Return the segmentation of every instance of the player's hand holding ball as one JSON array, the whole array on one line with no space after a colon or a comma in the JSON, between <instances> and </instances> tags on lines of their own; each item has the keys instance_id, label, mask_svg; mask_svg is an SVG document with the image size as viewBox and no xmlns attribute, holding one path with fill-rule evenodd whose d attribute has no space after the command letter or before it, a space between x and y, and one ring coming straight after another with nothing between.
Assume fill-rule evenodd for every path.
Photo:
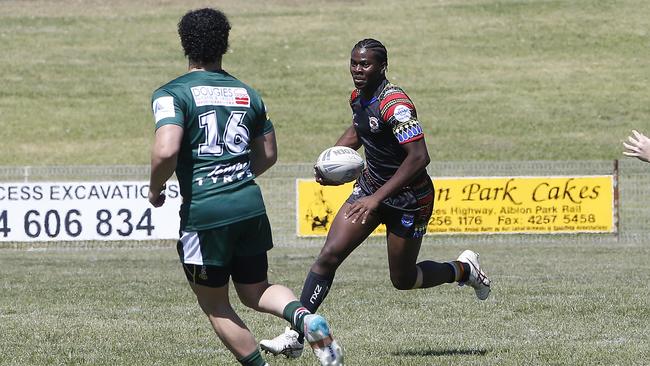
<instances>
[{"instance_id":1,"label":"player's hand holding ball","mask_svg":"<svg viewBox=\"0 0 650 366\"><path fill-rule=\"evenodd\" d=\"M334 146L325 150L320 154L314 167L314 173L315 179L319 184L327 186L336 186L356 180L361 173L364 167L364 160L356 151L348 147L342 146Z\"/></svg>"},{"instance_id":2,"label":"player's hand holding ball","mask_svg":"<svg viewBox=\"0 0 650 366\"><path fill-rule=\"evenodd\" d=\"M315 164L314 169L314 177L317 183L318 183L324 186L337 186L342 184L344 183L333 182L324 177L317 166Z\"/></svg>"}]
</instances>

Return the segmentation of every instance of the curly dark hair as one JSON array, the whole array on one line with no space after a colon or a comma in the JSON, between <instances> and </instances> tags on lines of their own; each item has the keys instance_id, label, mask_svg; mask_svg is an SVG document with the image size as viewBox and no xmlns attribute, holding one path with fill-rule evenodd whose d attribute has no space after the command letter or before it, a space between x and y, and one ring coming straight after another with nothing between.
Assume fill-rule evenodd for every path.
<instances>
[{"instance_id":1,"label":"curly dark hair","mask_svg":"<svg viewBox=\"0 0 650 366\"><path fill-rule=\"evenodd\" d=\"M178 24L178 32L184 52L191 62L204 63L214 62L220 59L226 52L228 48L228 39L231 26L225 14L218 10L210 8L205 8L190 11L183 16Z\"/></svg>"}]
</instances>

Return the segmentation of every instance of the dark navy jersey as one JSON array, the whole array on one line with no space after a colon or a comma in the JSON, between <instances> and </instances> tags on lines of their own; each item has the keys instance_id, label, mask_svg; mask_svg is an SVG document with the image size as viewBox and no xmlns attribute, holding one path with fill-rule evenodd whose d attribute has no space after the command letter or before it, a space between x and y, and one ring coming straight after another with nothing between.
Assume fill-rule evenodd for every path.
<instances>
[{"instance_id":1,"label":"dark navy jersey","mask_svg":"<svg viewBox=\"0 0 650 366\"><path fill-rule=\"evenodd\" d=\"M354 90L351 95L350 102L353 114L353 124L357 135L364 148L366 163L366 168L357 181L358 187L371 194L388 181L395 173L408 154L401 145L424 138L423 131L417 118L417 114L414 104L402 89L385 80L377 89L371 100L363 100L358 90ZM414 197L401 197L399 192L386 203L399 207L412 206ZM430 180L424 168L411 183L412 186L419 186ZM410 187L404 187L404 190L410 190Z\"/></svg>"}]
</instances>

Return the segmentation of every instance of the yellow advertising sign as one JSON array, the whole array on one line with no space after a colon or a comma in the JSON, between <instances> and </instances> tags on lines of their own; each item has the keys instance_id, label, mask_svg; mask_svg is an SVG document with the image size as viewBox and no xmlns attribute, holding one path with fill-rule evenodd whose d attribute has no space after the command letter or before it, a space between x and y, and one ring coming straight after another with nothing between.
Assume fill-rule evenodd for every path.
<instances>
[{"instance_id":1,"label":"yellow advertising sign","mask_svg":"<svg viewBox=\"0 0 650 366\"><path fill-rule=\"evenodd\" d=\"M428 225L427 234L483 233L540 233L615 232L614 180L612 175L600 176L552 177L488 177L466 178L434 178L435 192L434 211ZM320 236L326 234L335 215L352 190L353 183L335 187L322 186L312 180L297 180L297 226L298 236ZM386 232L382 225L374 234Z\"/></svg>"}]
</instances>

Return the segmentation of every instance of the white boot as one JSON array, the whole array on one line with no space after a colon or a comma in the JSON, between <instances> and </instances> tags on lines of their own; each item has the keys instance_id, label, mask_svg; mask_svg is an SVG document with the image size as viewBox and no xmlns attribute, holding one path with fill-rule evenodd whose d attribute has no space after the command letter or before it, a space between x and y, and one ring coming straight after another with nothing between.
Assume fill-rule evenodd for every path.
<instances>
[{"instance_id":1,"label":"white boot","mask_svg":"<svg viewBox=\"0 0 650 366\"><path fill-rule=\"evenodd\" d=\"M304 345L298 341L299 333L289 327L287 327L283 333L270 340L262 340L260 343L260 348L267 353L271 353L275 356L282 354L289 358L296 358L300 357L303 351Z\"/></svg>"},{"instance_id":2,"label":"white boot","mask_svg":"<svg viewBox=\"0 0 650 366\"><path fill-rule=\"evenodd\" d=\"M470 270L469 279L465 282L458 284L461 286L468 285L474 288L477 297L481 300L486 300L490 293L490 280L486 274L480 269L479 254L470 250L466 250L461 253L457 259L458 261L469 264Z\"/></svg>"},{"instance_id":3,"label":"white boot","mask_svg":"<svg viewBox=\"0 0 650 366\"><path fill-rule=\"evenodd\" d=\"M321 366L344 366L344 356L342 347L334 340L328 324L324 317L316 314L309 314L304 317L304 332L305 338L312 348L314 353L320 362Z\"/></svg>"}]
</instances>

